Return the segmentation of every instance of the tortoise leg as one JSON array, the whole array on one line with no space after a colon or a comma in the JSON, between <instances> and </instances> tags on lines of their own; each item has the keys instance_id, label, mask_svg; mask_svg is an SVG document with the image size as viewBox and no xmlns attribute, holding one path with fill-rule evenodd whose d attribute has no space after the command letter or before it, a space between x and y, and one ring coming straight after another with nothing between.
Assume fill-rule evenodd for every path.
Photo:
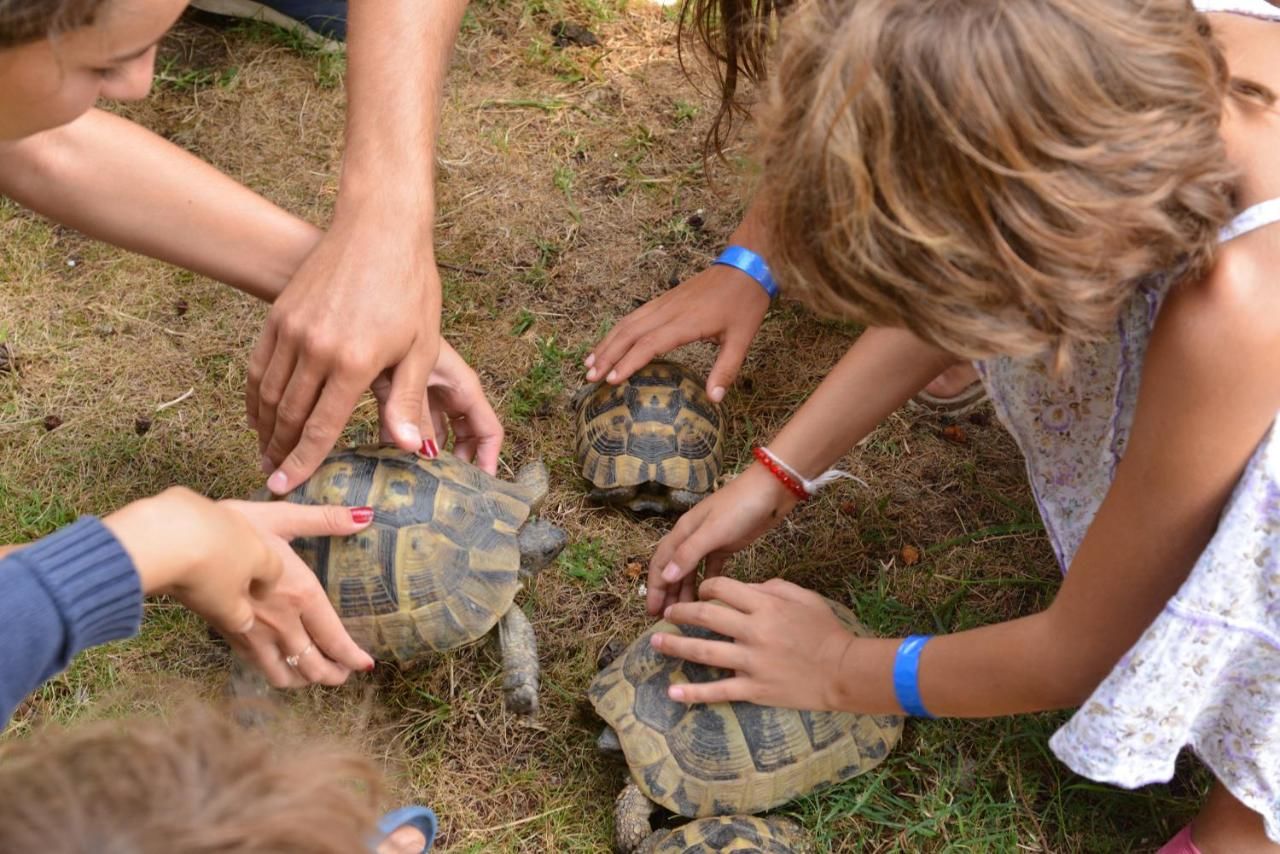
<instances>
[{"instance_id":1,"label":"tortoise leg","mask_svg":"<svg viewBox=\"0 0 1280 854\"><path fill-rule=\"evenodd\" d=\"M651 833L644 840L633 854L651 854L659 850L659 846L665 841L671 833L662 829Z\"/></svg>"},{"instance_id":2,"label":"tortoise leg","mask_svg":"<svg viewBox=\"0 0 1280 854\"><path fill-rule=\"evenodd\" d=\"M592 488L588 494L588 499L602 504L627 506L637 493L637 486L620 486L611 488Z\"/></svg>"},{"instance_id":3,"label":"tortoise leg","mask_svg":"<svg viewBox=\"0 0 1280 854\"><path fill-rule=\"evenodd\" d=\"M539 670L536 639L532 625L518 605L513 604L499 622L499 637L503 661L503 684L506 709L516 714L533 717L538 711Z\"/></svg>"},{"instance_id":4,"label":"tortoise leg","mask_svg":"<svg viewBox=\"0 0 1280 854\"><path fill-rule=\"evenodd\" d=\"M681 511L686 511L691 508L705 497L703 493L696 493L684 490L673 490L670 494L670 503L677 509Z\"/></svg>"},{"instance_id":5,"label":"tortoise leg","mask_svg":"<svg viewBox=\"0 0 1280 854\"><path fill-rule=\"evenodd\" d=\"M615 847L620 854L635 854L654 832L649 821L656 805L631 781L622 791L615 801Z\"/></svg>"}]
</instances>

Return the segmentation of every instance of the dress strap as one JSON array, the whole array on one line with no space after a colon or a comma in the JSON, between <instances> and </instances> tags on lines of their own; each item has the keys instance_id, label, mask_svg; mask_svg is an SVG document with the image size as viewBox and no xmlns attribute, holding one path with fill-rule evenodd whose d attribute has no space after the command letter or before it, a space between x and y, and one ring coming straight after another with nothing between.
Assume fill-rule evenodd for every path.
<instances>
[{"instance_id":1,"label":"dress strap","mask_svg":"<svg viewBox=\"0 0 1280 854\"><path fill-rule=\"evenodd\" d=\"M1265 0L1195 0L1194 5L1197 11L1204 13L1231 13L1272 20L1280 20L1280 9Z\"/></svg>"},{"instance_id":2,"label":"dress strap","mask_svg":"<svg viewBox=\"0 0 1280 854\"><path fill-rule=\"evenodd\" d=\"M1219 230L1219 241L1223 243L1263 227L1280 222L1280 198L1275 198L1253 205L1240 213L1228 224Z\"/></svg>"}]
</instances>

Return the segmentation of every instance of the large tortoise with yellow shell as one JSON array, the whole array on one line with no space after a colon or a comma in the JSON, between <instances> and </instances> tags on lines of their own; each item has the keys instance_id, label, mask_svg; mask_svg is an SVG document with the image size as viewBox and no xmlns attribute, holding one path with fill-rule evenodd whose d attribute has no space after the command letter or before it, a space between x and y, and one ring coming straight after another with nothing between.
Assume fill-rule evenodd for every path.
<instances>
[{"instance_id":1,"label":"large tortoise with yellow shell","mask_svg":"<svg viewBox=\"0 0 1280 854\"><path fill-rule=\"evenodd\" d=\"M651 832L650 818L656 804L687 818L763 812L826 785L848 779L876 767L899 739L902 729L901 717L797 710L762 706L744 702L687 705L670 699L666 690L673 683L705 682L730 677L729 672L665 655L652 648L649 638L657 631L725 641L724 637L704 629L659 621L599 672L589 687L589 697L606 726L597 744L603 751L624 754L632 780L616 800L615 838L619 850L633 853ZM868 633L846 607L827 599L834 614L851 632L865 637Z\"/></svg>"},{"instance_id":2,"label":"large tortoise with yellow shell","mask_svg":"<svg viewBox=\"0 0 1280 854\"><path fill-rule=\"evenodd\" d=\"M316 573L352 638L374 658L407 666L432 653L456 649L485 637L497 624L502 648L506 705L511 711L532 716L538 708L538 669L536 640L530 623L514 600L523 583L552 561L567 542L563 530L533 518L548 490L547 470L540 462L526 465L513 483L502 481L447 453L432 461L385 444L342 449L330 454L312 477L286 496L291 503L372 506L375 520L367 529L348 537L315 537L294 539L293 548Z\"/></svg>"},{"instance_id":3,"label":"large tortoise with yellow shell","mask_svg":"<svg viewBox=\"0 0 1280 854\"><path fill-rule=\"evenodd\" d=\"M635 372L629 379L615 386L600 381L583 387L575 396L576 426L576 459L583 477L591 484L589 497L602 503L625 507L638 514L662 514L686 511L714 488L723 466L725 425L721 408L708 397L699 378L681 364L658 359Z\"/></svg>"}]
</instances>

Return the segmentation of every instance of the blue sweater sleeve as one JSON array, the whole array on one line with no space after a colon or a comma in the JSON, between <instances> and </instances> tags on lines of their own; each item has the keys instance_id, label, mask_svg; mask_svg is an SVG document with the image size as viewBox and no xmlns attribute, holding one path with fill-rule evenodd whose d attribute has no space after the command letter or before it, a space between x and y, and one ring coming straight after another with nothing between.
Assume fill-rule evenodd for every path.
<instances>
[{"instance_id":1,"label":"blue sweater sleeve","mask_svg":"<svg viewBox=\"0 0 1280 854\"><path fill-rule=\"evenodd\" d=\"M27 694L66 666L75 655L91 646L135 635L141 623L143 597L139 578L130 557L112 533L95 517L84 518L0 560L0 665L0 728Z\"/></svg>"}]
</instances>

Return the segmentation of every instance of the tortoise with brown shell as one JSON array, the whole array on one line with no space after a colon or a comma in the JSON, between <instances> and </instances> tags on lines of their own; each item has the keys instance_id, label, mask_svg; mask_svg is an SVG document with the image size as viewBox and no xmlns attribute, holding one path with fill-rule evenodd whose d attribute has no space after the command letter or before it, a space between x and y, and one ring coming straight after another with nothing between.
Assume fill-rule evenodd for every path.
<instances>
[{"instance_id":1,"label":"tortoise with brown shell","mask_svg":"<svg viewBox=\"0 0 1280 854\"><path fill-rule=\"evenodd\" d=\"M655 360L616 386L601 382L585 386L575 395L576 429L576 459L582 475L591 484L589 498L606 504L621 506L639 514L666 514L686 511L714 488L723 468L725 423L722 409L706 395L700 377L676 362Z\"/></svg>"}]
</instances>

